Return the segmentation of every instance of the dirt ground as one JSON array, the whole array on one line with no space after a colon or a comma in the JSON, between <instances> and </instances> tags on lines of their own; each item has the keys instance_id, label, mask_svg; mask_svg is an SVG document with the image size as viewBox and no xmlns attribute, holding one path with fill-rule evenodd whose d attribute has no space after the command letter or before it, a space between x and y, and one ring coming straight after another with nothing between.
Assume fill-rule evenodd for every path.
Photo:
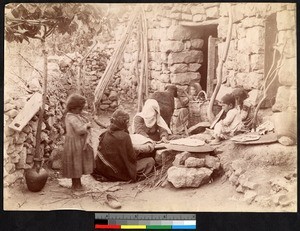
<instances>
[{"instance_id":1,"label":"dirt ground","mask_svg":"<svg viewBox=\"0 0 300 231\"><path fill-rule=\"evenodd\" d=\"M4 188L4 210L45 210L76 209L90 211L116 211L109 207L105 202L105 195L108 193L116 197L123 206L118 211L188 211L219 212L292 212L296 211L297 201L297 178L296 174L297 156L296 148L287 148L283 147L279 144L268 145L263 147L237 147L232 144L225 144L218 147L218 155L223 165L229 164L238 159L245 159L249 164L247 170L247 177L261 186L256 190L257 196L253 203L248 203L245 199L244 194L236 191L236 188L232 182L226 178L226 173L210 183L197 188L176 189L169 182L163 187L149 187L145 186L144 182L133 183L119 182L100 182L88 175L82 177L82 181L86 188L83 192L72 192L70 188L71 183L69 179L59 179L59 173L52 170L48 170L50 176L45 186L42 191L35 193L28 191L24 180L19 181L9 187ZM269 203L269 199L282 194L273 191L269 180L277 180L291 175L294 174L292 178L286 184L285 192L288 191L289 203L283 206L273 203ZM96 142L98 135L102 130L94 123L93 136ZM109 124L109 113L99 117L104 124ZM135 111L131 109L132 113L131 118Z\"/></svg>"}]
</instances>

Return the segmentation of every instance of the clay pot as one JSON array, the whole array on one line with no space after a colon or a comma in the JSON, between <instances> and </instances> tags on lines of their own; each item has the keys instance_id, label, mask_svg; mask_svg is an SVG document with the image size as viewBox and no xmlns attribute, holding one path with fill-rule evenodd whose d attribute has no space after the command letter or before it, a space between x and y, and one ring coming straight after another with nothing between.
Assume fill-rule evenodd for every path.
<instances>
[{"instance_id":1,"label":"clay pot","mask_svg":"<svg viewBox=\"0 0 300 231\"><path fill-rule=\"evenodd\" d=\"M42 190L46 183L48 177L48 173L45 169L41 167L41 161L39 160L34 160L34 164L32 168L30 169L25 170L25 177L26 183L28 190L34 192L38 192Z\"/></svg>"},{"instance_id":2,"label":"clay pot","mask_svg":"<svg viewBox=\"0 0 300 231\"><path fill-rule=\"evenodd\" d=\"M275 131L276 131L279 142L285 145L294 145L296 143L297 139L297 116L295 112L290 110L286 110L288 111L277 113L276 112L274 120L275 124ZM282 140L286 140L287 137L289 140L288 144L286 143L288 142L280 142Z\"/></svg>"}]
</instances>

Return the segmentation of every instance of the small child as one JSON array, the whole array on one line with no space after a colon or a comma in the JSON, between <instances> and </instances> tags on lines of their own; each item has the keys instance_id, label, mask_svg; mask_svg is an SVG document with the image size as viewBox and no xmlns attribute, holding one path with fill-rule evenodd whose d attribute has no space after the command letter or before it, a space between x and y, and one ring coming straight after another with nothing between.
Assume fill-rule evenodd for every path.
<instances>
[{"instance_id":1,"label":"small child","mask_svg":"<svg viewBox=\"0 0 300 231\"><path fill-rule=\"evenodd\" d=\"M63 169L62 173L64 177L72 179L72 189L77 190L83 190L83 187L81 183L81 176L84 174L89 174L93 172L94 166L94 158L93 149L89 142L91 124L88 120L83 114L83 109L86 103L86 99L82 96L78 94L73 94L69 96L66 105L66 118L65 116L66 133L64 146L63 165Z\"/></svg>"},{"instance_id":2,"label":"small child","mask_svg":"<svg viewBox=\"0 0 300 231\"><path fill-rule=\"evenodd\" d=\"M230 136L234 135L235 132L239 129L240 129L242 123L241 115L238 110L235 106L235 99L233 95L231 94L227 94L222 97L221 102L223 111L227 114L223 120L222 118L219 122L218 121L214 127L213 135L215 139L216 140L212 143L214 144L218 144L219 143L221 139L226 139Z\"/></svg>"}]
</instances>

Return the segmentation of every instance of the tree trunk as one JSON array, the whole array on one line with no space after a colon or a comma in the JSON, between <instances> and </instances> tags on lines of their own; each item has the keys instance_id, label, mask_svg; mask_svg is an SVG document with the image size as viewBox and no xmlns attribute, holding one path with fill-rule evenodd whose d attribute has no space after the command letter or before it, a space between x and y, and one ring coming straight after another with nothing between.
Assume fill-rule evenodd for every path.
<instances>
[{"instance_id":1,"label":"tree trunk","mask_svg":"<svg viewBox=\"0 0 300 231\"><path fill-rule=\"evenodd\" d=\"M37 128L36 137L35 158L38 160L40 160L42 159L41 154L41 135L42 125L45 108L47 93L47 54L46 49L45 38L42 42L43 52L44 65L43 88L43 93L42 104L41 108L39 112L39 116Z\"/></svg>"},{"instance_id":2,"label":"tree trunk","mask_svg":"<svg viewBox=\"0 0 300 231\"><path fill-rule=\"evenodd\" d=\"M221 86L222 80L222 73L223 65L226 60L229 48L231 38L232 28L232 15L231 4L229 7L229 17L228 28L225 46L225 50L224 50L221 58L218 64L217 69L217 84L215 88L211 98L209 104L207 111L208 118L211 123L213 122L215 116L213 113L213 105L217 95Z\"/></svg>"}]
</instances>

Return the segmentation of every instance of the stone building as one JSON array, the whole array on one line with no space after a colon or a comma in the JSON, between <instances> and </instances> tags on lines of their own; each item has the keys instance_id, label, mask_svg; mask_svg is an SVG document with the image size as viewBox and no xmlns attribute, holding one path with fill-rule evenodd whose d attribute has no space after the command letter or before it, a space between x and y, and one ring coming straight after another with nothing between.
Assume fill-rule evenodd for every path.
<instances>
[{"instance_id":1,"label":"stone building","mask_svg":"<svg viewBox=\"0 0 300 231\"><path fill-rule=\"evenodd\" d=\"M278 76L273 86L268 93L268 98L263 106L271 108L275 115L280 115L287 111L296 116L297 105L296 82L296 4L290 3L231 3L233 20L232 35L227 59L224 64L222 78L222 85L217 98L237 87L242 87L249 91L249 99L255 106L263 95L262 86L268 72L277 72L275 63L280 60L281 64L278 68ZM178 88L186 89L191 82L195 81L200 83L203 89L211 95L216 80L216 68L219 60L222 56L224 48L228 26L228 18L229 3L169 3L167 4L148 4L144 6L147 23L150 91L163 90L168 83L176 84ZM104 110L108 108L115 109L119 104L117 94L128 96L134 99L137 95L137 70L140 64L138 60L138 34L135 28L126 47L120 66L102 100ZM5 127L4 132L6 138L4 142L4 170L5 186L13 183L17 178L21 178L25 162L32 163L32 154L31 149L35 140L34 134L35 126L29 126L19 134ZM104 71L101 59L95 50L87 60L85 67L85 82L89 91L93 92ZM6 125L8 125L25 104L17 100L5 100L4 113ZM122 35L128 22L125 20L116 27L114 38L107 42L106 52L108 56L112 54L116 44ZM26 140L30 141L30 145L25 147Z\"/></svg>"},{"instance_id":2,"label":"stone building","mask_svg":"<svg viewBox=\"0 0 300 231\"><path fill-rule=\"evenodd\" d=\"M289 3L231 3L233 19L232 35L228 55L223 68L223 84L217 99L223 94L237 87L242 87L249 91L250 99L253 104L257 104L258 99L262 94L262 84L268 72L276 69L272 66L273 54L276 49L275 64L282 57L282 64L278 73L278 78L268 93L268 99L264 105L268 107L273 106L274 111L285 111L287 107L296 108L296 38L295 25L296 21L295 4ZM228 26L228 17L229 3L177 3L175 4L149 4L145 7L148 30L149 62L151 90L163 90L166 84L171 83L175 84L180 88L186 88L190 82L197 81L201 84L202 88L211 95L212 87L215 83L217 62L222 57ZM125 52L121 72L121 79L125 79L131 76L137 49L135 45L136 41L132 40ZM280 53L285 43L283 54Z\"/></svg>"}]
</instances>

